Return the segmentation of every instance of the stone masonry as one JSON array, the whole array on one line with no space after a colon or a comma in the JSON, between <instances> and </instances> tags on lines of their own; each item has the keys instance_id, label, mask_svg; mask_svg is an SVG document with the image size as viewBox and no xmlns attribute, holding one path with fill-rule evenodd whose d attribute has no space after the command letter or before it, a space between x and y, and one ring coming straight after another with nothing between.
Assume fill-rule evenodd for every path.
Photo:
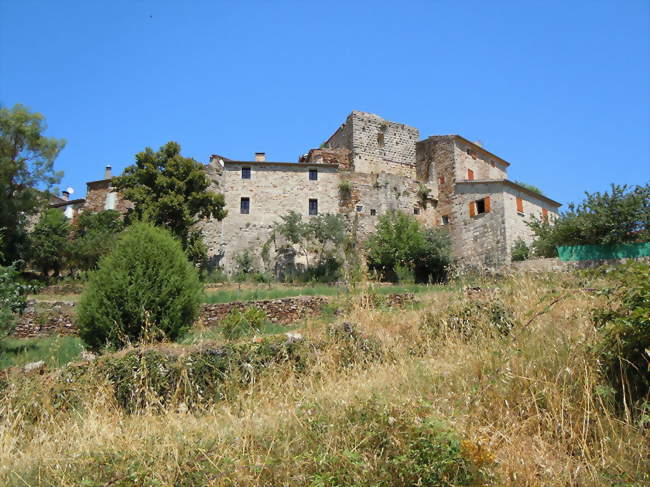
<instances>
[{"instance_id":1,"label":"stone masonry","mask_svg":"<svg viewBox=\"0 0 650 487\"><path fill-rule=\"evenodd\" d=\"M508 162L459 135L439 135L420 140L417 128L383 119L375 114L353 111L320 148L311 149L295 162L267 161L264 153L256 153L252 161L236 161L214 154L205 166L212 190L224 194L228 214L223 221L205 220L198 225L204 236L212 263L230 273L236 271L236 257L246 250L252 255L258 268L266 268L262 252L272 233L273 224L290 211L297 211L307 220L314 214L335 213L344 215L357 226L357 235L362 241L374 230L379 217L394 209L413 215L426 226L444 226L451 233L454 257L463 264L498 266L510 263L512 246L518 238L530 243L533 237L526 223L533 217L553 221L561 204L507 180ZM126 213L131 204L111 189L111 177L108 171L105 178L88 184L88 193L82 211L99 211L110 208ZM306 259L296 251L277 260L276 266L297 267L304 265Z\"/></svg>"}]
</instances>

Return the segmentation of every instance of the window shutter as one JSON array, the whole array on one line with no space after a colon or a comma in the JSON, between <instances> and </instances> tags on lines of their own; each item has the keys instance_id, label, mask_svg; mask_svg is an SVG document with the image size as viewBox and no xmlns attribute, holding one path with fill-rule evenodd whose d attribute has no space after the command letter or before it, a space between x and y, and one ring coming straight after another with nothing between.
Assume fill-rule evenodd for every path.
<instances>
[{"instance_id":1,"label":"window shutter","mask_svg":"<svg viewBox=\"0 0 650 487\"><path fill-rule=\"evenodd\" d=\"M548 210L545 208L543 208L542 211L542 215L544 222L548 222Z\"/></svg>"},{"instance_id":2,"label":"window shutter","mask_svg":"<svg viewBox=\"0 0 650 487\"><path fill-rule=\"evenodd\" d=\"M524 212L523 206L523 202L522 198L518 197L516 199L516 208L517 212L522 213Z\"/></svg>"},{"instance_id":3,"label":"window shutter","mask_svg":"<svg viewBox=\"0 0 650 487\"><path fill-rule=\"evenodd\" d=\"M473 179L474 181L474 174L473 170L469 169L468 168L467 174L468 172L468 180L472 181Z\"/></svg>"},{"instance_id":4,"label":"window shutter","mask_svg":"<svg viewBox=\"0 0 650 487\"><path fill-rule=\"evenodd\" d=\"M485 204L485 213L489 213L491 209L491 205L490 198L488 195L484 200Z\"/></svg>"},{"instance_id":5,"label":"window shutter","mask_svg":"<svg viewBox=\"0 0 650 487\"><path fill-rule=\"evenodd\" d=\"M474 217L476 214L476 208L475 201L474 203L473 201L469 203L469 215L470 217Z\"/></svg>"}]
</instances>

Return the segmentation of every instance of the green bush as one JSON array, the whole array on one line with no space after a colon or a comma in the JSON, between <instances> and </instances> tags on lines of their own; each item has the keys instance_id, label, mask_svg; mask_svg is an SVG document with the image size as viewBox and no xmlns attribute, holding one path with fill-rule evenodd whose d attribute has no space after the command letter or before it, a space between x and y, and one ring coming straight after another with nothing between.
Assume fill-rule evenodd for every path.
<instances>
[{"instance_id":1,"label":"green bush","mask_svg":"<svg viewBox=\"0 0 650 487\"><path fill-rule=\"evenodd\" d=\"M604 289L601 293L608 297L607 307L594 310L594 321L602 337L597 347L599 359L604 377L614 389L621 404L632 404L650 400L650 265L639 262L627 264L611 272L608 277L612 284Z\"/></svg>"},{"instance_id":2,"label":"green bush","mask_svg":"<svg viewBox=\"0 0 650 487\"><path fill-rule=\"evenodd\" d=\"M530 251L526 243L519 237L514 243L511 254L511 260L514 262L527 260L529 257Z\"/></svg>"},{"instance_id":3,"label":"green bush","mask_svg":"<svg viewBox=\"0 0 650 487\"><path fill-rule=\"evenodd\" d=\"M196 270L189 262L180 244L167 230L144 223L137 223L126 230L119 239L114 250L100 261L98 270L91 274L88 285L80 301L77 319L81 337L91 348L97 349L105 345L121 347L133 342L159 340L175 340L184 334L198 316L202 288Z\"/></svg>"},{"instance_id":4,"label":"green bush","mask_svg":"<svg viewBox=\"0 0 650 487\"><path fill-rule=\"evenodd\" d=\"M65 266L69 250L69 235L70 229L68 220L62 212L56 209L48 209L41 216L29 237L30 249L30 259L34 266L38 268L46 279L52 270L56 276Z\"/></svg>"},{"instance_id":5,"label":"green bush","mask_svg":"<svg viewBox=\"0 0 650 487\"><path fill-rule=\"evenodd\" d=\"M231 340L254 334L260 332L262 327L267 320L267 316L264 311L253 307L249 307L244 310L232 309L221 321L222 333L225 338Z\"/></svg>"},{"instance_id":6,"label":"green bush","mask_svg":"<svg viewBox=\"0 0 650 487\"><path fill-rule=\"evenodd\" d=\"M0 339L4 337L6 334L10 333L15 323L15 314L23 311L26 306L26 295L31 289L31 287L20 283L18 280L18 272L13 266L5 267L0 266Z\"/></svg>"},{"instance_id":7,"label":"green bush","mask_svg":"<svg viewBox=\"0 0 650 487\"><path fill-rule=\"evenodd\" d=\"M84 271L96 269L100 258L108 253L115 245L118 234L122 231L124 226L118 211L112 210L107 210L99 212L82 212L78 218L74 230L74 239L71 244L71 262L79 270Z\"/></svg>"},{"instance_id":8,"label":"green bush","mask_svg":"<svg viewBox=\"0 0 650 487\"><path fill-rule=\"evenodd\" d=\"M370 235L366 243L367 251L367 258L369 269L378 273L382 279L393 281L399 281L398 270L402 277L406 275L405 268L411 270L417 282L440 282L446 278L447 268L451 262L451 244L448 232L444 229L425 229L413 216L397 211L390 211L380 217L374 234Z\"/></svg>"}]
</instances>

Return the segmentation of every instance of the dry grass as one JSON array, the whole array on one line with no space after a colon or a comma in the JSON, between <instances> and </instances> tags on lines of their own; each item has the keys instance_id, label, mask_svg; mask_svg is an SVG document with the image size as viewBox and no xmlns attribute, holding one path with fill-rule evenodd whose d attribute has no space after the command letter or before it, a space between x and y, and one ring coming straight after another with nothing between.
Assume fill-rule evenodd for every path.
<instances>
[{"instance_id":1,"label":"dry grass","mask_svg":"<svg viewBox=\"0 0 650 487\"><path fill-rule=\"evenodd\" d=\"M344 320L355 322L366 333L380 339L387 353L382 361L340 369L334 358L339 351L334 346L324 350L307 373L297 373L288 365L274 367L257 375L252 384L206 410L187 412L179 402L161 413L145 409L138 414L126 414L115 402L110 384L95 383L79 408L28 421L9 387L0 406L0 483L8 485L409 485L385 474L395 467L382 448L408 448L409 433L427 418L441 419L461 437L463 455L490 473L482 481L499 485L642 485L650 480L648 432L614 413L600 387L596 360L590 350L596 336L587 316L600 299L587 292L575 291L584 285L568 275L555 278L518 277L500 282L498 288L470 298L485 303L499 301L517 323L510 334L503 336L481 323L469 334L457 332L448 310L467 304L468 298L458 290L427 295L421 308L405 311L373 310L361 294ZM321 323L311 320L301 332L317 340L326 334Z\"/></svg>"}]
</instances>

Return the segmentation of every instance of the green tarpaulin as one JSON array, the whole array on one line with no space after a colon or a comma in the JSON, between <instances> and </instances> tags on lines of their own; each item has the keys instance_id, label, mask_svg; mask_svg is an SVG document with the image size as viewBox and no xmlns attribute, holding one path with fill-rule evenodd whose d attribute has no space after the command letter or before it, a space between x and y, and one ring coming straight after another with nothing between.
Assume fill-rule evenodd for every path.
<instances>
[{"instance_id":1,"label":"green tarpaulin","mask_svg":"<svg viewBox=\"0 0 650 487\"><path fill-rule=\"evenodd\" d=\"M592 260L650 257L650 242L644 243L634 243L611 245L593 245L571 246L558 246L557 248L560 260L565 261Z\"/></svg>"}]
</instances>

